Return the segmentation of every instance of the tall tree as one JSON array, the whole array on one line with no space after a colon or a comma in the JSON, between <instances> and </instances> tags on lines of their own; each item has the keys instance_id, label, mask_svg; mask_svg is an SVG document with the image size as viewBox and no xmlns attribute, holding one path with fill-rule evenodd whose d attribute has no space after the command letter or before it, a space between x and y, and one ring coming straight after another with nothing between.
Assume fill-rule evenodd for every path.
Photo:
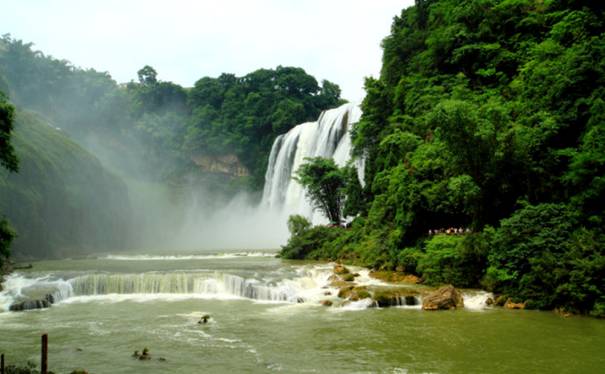
<instances>
[{"instance_id":1,"label":"tall tree","mask_svg":"<svg viewBox=\"0 0 605 374\"><path fill-rule=\"evenodd\" d=\"M339 168L332 159L328 159L319 157L307 158L305 163L297 170L295 179L305 188L307 195L315 209L320 210L329 219L331 223L340 225L342 221L345 198L344 192L346 177L344 170Z\"/></svg>"},{"instance_id":2,"label":"tall tree","mask_svg":"<svg viewBox=\"0 0 605 374\"><path fill-rule=\"evenodd\" d=\"M15 173L18 169L18 161L13 148L10 142L13 129L14 112L14 108L6 99L4 94L0 91L0 165ZM16 234L4 218L0 219L0 273L5 259L10 256L9 247Z\"/></svg>"}]
</instances>

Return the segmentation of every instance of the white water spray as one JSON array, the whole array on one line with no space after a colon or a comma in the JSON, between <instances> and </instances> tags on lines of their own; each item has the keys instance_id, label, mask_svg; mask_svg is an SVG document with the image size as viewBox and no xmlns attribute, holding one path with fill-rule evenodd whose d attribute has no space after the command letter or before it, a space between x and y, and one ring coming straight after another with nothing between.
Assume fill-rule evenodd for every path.
<instances>
[{"instance_id":1,"label":"white water spray","mask_svg":"<svg viewBox=\"0 0 605 374\"><path fill-rule=\"evenodd\" d=\"M310 204L301 185L292 179L294 174L303 163L306 157L318 157L331 158L340 166L344 166L350 160L351 144L350 130L354 124L358 122L361 116L361 111L357 105L349 103L322 113L316 122L303 123L293 128L287 133L278 137L273 144L266 174L261 207L269 208L279 212L285 217L292 214L301 214L312 219L316 223L322 222L322 218L318 214L314 214ZM357 167L361 174L363 171L362 162L358 160Z\"/></svg>"}]
</instances>

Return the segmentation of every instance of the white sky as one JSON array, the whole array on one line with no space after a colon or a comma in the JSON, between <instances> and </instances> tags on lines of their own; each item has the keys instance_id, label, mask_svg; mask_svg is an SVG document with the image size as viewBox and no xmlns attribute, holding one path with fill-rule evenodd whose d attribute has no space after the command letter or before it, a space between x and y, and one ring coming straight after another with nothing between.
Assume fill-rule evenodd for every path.
<instances>
[{"instance_id":1,"label":"white sky","mask_svg":"<svg viewBox=\"0 0 605 374\"><path fill-rule=\"evenodd\" d=\"M136 78L136 71L148 63L156 69L161 80L173 81L184 86L192 86L196 80L204 76L217 77L222 71L240 76L261 68L274 68L278 65L302 67L319 80L327 79L340 85L343 98L358 102L364 97L363 80L365 76L376 76L380 71L382 53L380 41L389 34L392 18L404 8L413 4L412 0L197 0L1 0L0 34L10 33L14 38L35 43L35 48L55 57L71 61L74 65L108 72L120 83Z\"/></svg>"}]
</instances>

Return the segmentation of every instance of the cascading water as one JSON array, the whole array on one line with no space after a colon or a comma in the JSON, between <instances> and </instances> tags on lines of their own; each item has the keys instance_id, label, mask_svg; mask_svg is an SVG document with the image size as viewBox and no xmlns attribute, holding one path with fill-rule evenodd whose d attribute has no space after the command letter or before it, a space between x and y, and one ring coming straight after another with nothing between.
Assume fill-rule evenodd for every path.
<instances>
[{"instance_id":1,"label":"cascading water","mask_svg":"<svg viewBox=\"0 0 605 374\"><path fill-rule=\"evenodd\" d=\"M317 157L332 158L339 166L343 166L350 160L351 142L350 131L353 125L358 122L361 116L361 110L357 105L348 103L334 109L324 111L316 122L303 123L293 128L287 133L278 137L273 144L265 177L265 183L261 207L275 210L285 215L296 214L301 214L310 218L316 223L321 222L321 217L314 213L301 185L293 180L293 176L306 157ZM360 175L363 171L362 162L358 160L357 165Z\"/></svg>"}]
</instances>

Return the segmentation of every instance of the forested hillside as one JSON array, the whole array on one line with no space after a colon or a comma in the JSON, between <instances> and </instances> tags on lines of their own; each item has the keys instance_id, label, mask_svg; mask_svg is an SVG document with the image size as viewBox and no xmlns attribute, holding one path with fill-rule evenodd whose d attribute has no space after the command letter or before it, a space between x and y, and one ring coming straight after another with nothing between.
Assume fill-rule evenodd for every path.
<instances>
[{"instance_id":1,"label":"forested hillside","mask_svg":"<svg viewBox=\"0 0 605 374\"><path fill-rule=\"evenodd\" d=\"M136 79L124 84L117 84L108 73L76 67L67 61L54 58L34 49L33 45L6 35L0 38L0 88L19 112L14 143L23 166L17 175L3 172L0 187L0 213L10 218L18 236L13 253L22 256L47 256L98 249L115 250L127 244L135 246L161 245L157 238L169 238L187 222L189 211L207 209L196 214L209 214L243 190L256 193L262 186L268 156L274 138L299 123L317 118L320 112L341 102L339 86L327 81L319 82L300 68L279 66L275 69L261 69L241 77L223 73L219 78L204 77L188 88L158 78L158 71L146 65L136 72Z\"/></svg>"},{"instance_id":2,"label":"forested hillside","mask_svg":"<svg viewBox=\"0 0 605 374\"><path fill-rule=\"evenodd\" d=\"M129 245L129 230L132 224L129 198L126 186L121 180L104 169L98 160L56 129L33 114L21 111L17 111L12 142L19 160L19 169L17 173L10 173L6 170L0 171L0 210L17 232L11 251L26 256L46 257L90 252L94 250L123 249Z\"/></svg>"},{"instance_id":3,"label":"forested hillside","mask_svg":"<svg viewBox=\"0 0 605 374\"><path fill-rule=\"evenodd\" d=\"M148 65L137 71L137 80L119 86L108 73L75 67L67 61L54 58L34 49L33 45L4 35L0 40L0 89L4 88L16 106L36 111L72 137L80 144L127 174L175 183L196 168L192 159L199 155L214 156L236 155L251 176L248 185L255 189L262 187L267 158L274 138L299 123L316 119L321 111L335 106L341 102L339 86L324 80L321 85L301 68L279 66L275 69L261 69L241 77L226 73L216 78L204 77L197 81L193 88L184 88L175 83L159 80L157 71Z\"/></svg>"},{"instance_id":4,"label":"forested hillside","mask_svg":"<svg viewBox=\"0 0 605 374\"><path fill-rule=\"evenodd\" d=\"M362 120L353 132L355 155L366 158L365 189L355 196L358 215L350 229L303 228L282 251L284 257L341 258L379 268L398 269L421 276L429 284L450 283L465 287L481 286L537 308L561 307L574 311L605 315L605 250L603 197L605 178L605 22L603 3L591 1L537 0L419 0L394 19L390 35L383 40L383 65L379 79L367 78Z\"/></svg>"}]
</instances>

